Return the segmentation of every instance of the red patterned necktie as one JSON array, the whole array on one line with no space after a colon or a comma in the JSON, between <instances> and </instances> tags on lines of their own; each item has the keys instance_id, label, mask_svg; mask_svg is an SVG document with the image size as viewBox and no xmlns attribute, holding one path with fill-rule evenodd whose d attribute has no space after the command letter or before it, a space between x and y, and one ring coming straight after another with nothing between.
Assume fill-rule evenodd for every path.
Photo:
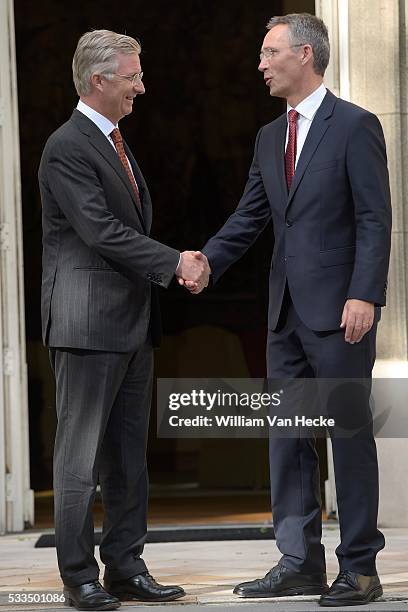
<instances>
[{"instance_id":1,"label":"red patterned necktie","mask_svg":"<svg viewBox=\"0 0 408 612\"><path fill-rule=\"evenodd\" d=\"M297 147L297 133L296 129L297 125L297 119L299 114L295 109L291 109L288 114L289 132L288 137L288 141L285 154L285 168L286 178L288 190L290 190L292 181L295 171L295 166Z\"/></svg>"},{"instance_id":2,"label":"red patterned necktie","mask_svg":"<svg viewBox=\"0 0 408 612\"><path fill-rule=\"evenodd\" d=\"M110 134L111 137L117 151L120 160L124 168L134 190L138 207L141 211L141 204L140 200L139 191L134 177L128 162L124 148L123 141L121 134L118 128L115 128Z\"/></svg>"}]
</instances>

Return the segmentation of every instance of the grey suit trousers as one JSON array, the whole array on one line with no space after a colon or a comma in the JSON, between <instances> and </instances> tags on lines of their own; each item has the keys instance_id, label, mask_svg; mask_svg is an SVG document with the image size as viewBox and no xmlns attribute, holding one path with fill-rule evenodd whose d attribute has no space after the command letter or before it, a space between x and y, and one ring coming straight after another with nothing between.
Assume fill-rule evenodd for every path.
<instances>
[{"instance_id":1,"label":"grey suit trousers","mask_svg":"<svg viewBox=\"0 0 408 612\"><path fill-rule=\"evenodd\" d=\"M114 353L78 349L50 348L50 357L56 380L56 397L58 422L54 450L54 486L56 543L58 562L63 583L71 587L99 579L99 569L94 553L94 531L92 510L97 484L100 483L105 516L100 551L101 558L106 567L105 572L111 579L124 579L147 570L141 556L147 531L147 510L148 478L146 462L146 449L151 398L153 366L153 352L150 339L135 353Z\"/></svg>"}]
</instances>

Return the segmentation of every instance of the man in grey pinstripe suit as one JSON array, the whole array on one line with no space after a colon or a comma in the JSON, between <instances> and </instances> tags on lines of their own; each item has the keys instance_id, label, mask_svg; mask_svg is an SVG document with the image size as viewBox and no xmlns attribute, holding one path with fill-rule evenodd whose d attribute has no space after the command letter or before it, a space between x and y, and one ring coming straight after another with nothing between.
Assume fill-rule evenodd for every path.
<instances>
[{"instance_id":1,"label":"man in grey pinstripe suit","mask_svg":"<svg viewBox=\"0 0 408 612\"><path fill-rule=\"evenodd\" d=\"M199 288L207 284L209 271L206 259L201 253L178 251L149 238L152 213L147 185L129 148L121 138L117 125L122 117L131 113L135 97L144 92L139 54L141 45L132 38L104 30L85 33L79 41L73 60L74 81L80 100L70 119L50 136L44 150L39 171L39 179L43 208L43 263L42 312L44 341L49 348L56 380L58 421L54 457L55 524L57 555L66 598L69 604L85 610L109 610L119 608L121 598L160 601L175 599L185 594L179 586L161 586L151 577L141 556L146 535L147 480L146 449L152 382L152 346L157 345L161 333L155 284L166 288L174 276L196 282ZM105 567L104 590L98 580L99 568L94 556L92 508L98 480L101 488L105 514L100 552Z\"/></svg>"}]
</instances>

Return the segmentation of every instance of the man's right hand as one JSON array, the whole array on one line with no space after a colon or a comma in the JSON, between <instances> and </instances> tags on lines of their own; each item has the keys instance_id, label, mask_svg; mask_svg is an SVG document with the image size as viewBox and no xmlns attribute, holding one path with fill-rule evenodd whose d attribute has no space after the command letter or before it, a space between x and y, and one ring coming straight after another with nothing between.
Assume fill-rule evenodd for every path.
<instances>
[{"instance_id":1,"label":"man's right hand","mask_svg":"<svg viewBox=\"0 0 408 612\"><path fill-rule=\"evenodd\" d=\"M202 291L206 287L208 286L210 269L206 256L199 251L186 251L181 253L180 261L175 273L177 277L179 284L186 287L192 293L196 294Z\"/></svg>"}]
</instances>

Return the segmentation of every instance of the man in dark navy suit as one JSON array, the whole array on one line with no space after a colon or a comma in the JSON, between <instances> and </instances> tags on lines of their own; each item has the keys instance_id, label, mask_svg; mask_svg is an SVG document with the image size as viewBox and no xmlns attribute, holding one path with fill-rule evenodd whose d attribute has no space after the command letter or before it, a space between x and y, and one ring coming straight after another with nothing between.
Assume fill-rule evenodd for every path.
<instances>
[{"instance_id":1,"label":"man in dark navy suit","mask_svg":"<svg viewBox=\"0 0 408 612\"><path fill-rule=\"evenodd\" d=\"M324 87L323 78L330 54L327 28L320 19L307 13L271 18L261 51L259 68L271 95L287 99L287 113L261 128L256 138L254 157L245 191L236 210L203 250L209 261L214 281L249 248L271 218L273 223L275 243L271 266L267 355L268 377L273 378L360 378L370 380L375 357L376 331L380 307L385 305L386 287L390 248L391 208L385 144L380 122L372 113L338 98ZM378 470L375 441L369 427L365 434L348 438L332 437L341 540L336 552L341 570L331 589L327 587L324 548L321 543L321 514L317 456L313 438L270 439L270 465L273 518L277 544L282 556L278 564L261 579L237 585L234 592L243 597L261 597L320 593L320 604L330 606L366 603L383 594L376 570L376 554L384 547L384 538L377 528L378 490ZM186 283L193 293L199 290L193 283ZM350 407L344 397L344 412Z\"/></svg>"}]
</instances>

